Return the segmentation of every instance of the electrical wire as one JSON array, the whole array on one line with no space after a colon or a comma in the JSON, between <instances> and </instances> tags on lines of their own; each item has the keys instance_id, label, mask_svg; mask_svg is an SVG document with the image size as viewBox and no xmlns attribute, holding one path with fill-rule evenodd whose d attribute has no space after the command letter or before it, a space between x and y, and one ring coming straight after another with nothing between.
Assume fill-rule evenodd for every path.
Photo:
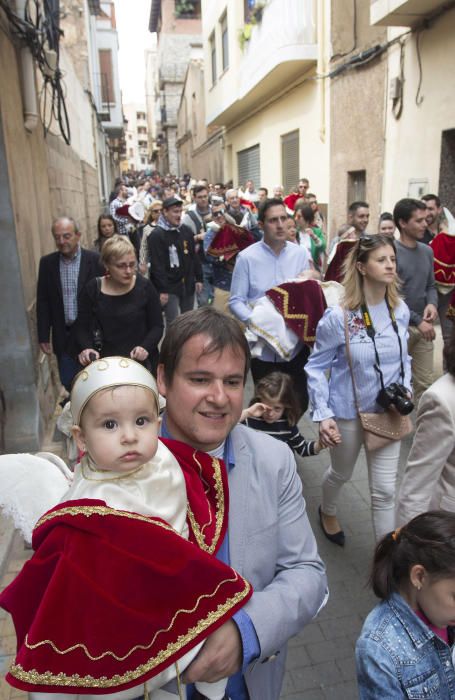
<instances>
[{"instance_id":1,"label":"electrical wire","mask_svg":"<svg viewBox=\"0 0 455 700\"><path fill-rule=\"evenodd\" d=\"M7 25L2 24L2 30L14 39L20 48L27 47L31 54L42 77L43 83L40 102L45 108L42 118L45 135L50 132L50 128L53 118L57 123L61 134L66 144L70 146L71 138L70 127L64 92L63 74L59 66L60 59L59 44L62 33L59 27L60 17L57 0L27 0L24 13L24 18L19 17L12 8L9 0L0 0L0 8L3 12ZM49 62L50 51L55 53L55 66Z\"/></svg>"},{"instance_id":2,"label":"electrical wire","mask_svg":"<svg viewBox=\"0 0 455 700\"><path fill-rule=\"evenodd\" d=\"M423 73L421 56L420 47L420 42L422 34L421 30L416 33L416 49L417 57L419 72L419 78L417 90L415 98L415 102L417 106L421 105L424 99L424 98L421 94L421 89L423 78Z\"/></svg>"}]
</instances>

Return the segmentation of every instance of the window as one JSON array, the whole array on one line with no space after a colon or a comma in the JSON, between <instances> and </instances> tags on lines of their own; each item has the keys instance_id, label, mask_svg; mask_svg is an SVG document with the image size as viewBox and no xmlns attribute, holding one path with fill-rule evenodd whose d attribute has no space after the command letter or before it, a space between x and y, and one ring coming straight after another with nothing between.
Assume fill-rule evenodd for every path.
<instances>
[{"instance_id":1,"label":"window","mask_svg":"<svg viewBox=\"0 0 455 700\"><path fill-rule=\"evenodd\" d=\"M347 191L348 199L348 207L352 202L359 201L366 201L366 170L359 170L357 171L352 171L348 172L348 193Z\"/></svg>"},{"instance_id":2,"label":"window","mask_svg":"<svg viewBox=\"0 0 455 700\"><path fill-rule=\"evenodd\" d=\"M143 112L137 112L136 115L137 120L145 120L146 118L146 114Z\"/></svg>"},{"instance_id":3,"label":"window","mask_svg":"<svg viewBox=\"0 0 455 700\"><path fill-rule=\"evenodd\" d=\"M200 0L175 0L174 12L177 19L196 19L201 17L201 4Z\"/></svg>"},{"instance_id":4,"label":"window","mask_svg":"<svg viewBox=\"0 0 455 700\"><path fill-rule=\"evenodd\" d=\"M110 49L99 50L99 61L101 77L101 97L103 104L115 104L115 96L113 78L112 53Z\"/></svg>"},{"instance_id":5,"label":"window","mask_svg":"<svg viewBox=\"0 0 455 700\"><path fill-rule=\"evenodd\" d=\"M281 136L281 156L282 178L284 190L286 194L292 191L297 184L299 179L299 130L295 130Z\"/></svg>"},{"instance_id":6,"label":"window","mask_svg":"<svg viewBox=\"0 0 455 700\"><path fill-rule=\"evenodd\" d=\"M237 152L238 162L238 185L243 187L247 179L252 179L256 187L258 187L260 182L260 146L258 144L250 148Z\"/></svg>"},{"instance_id":7,"label":"window","mask_svg":"<svg viewBox=\"0 0 455 700\"><path fill-rule=\"evenodd\" d=\"M211 63L211 72L212 86L216 83L217 74L216 59L216 54L215 35L213 31L209 39L209 47Z\"/></svg>"},{"instance_id":8,"label":"window","mask_svg":"<svg viewBox=\"0 0 455 700\"><path fill-rule=\"evenodd\" d=\"M229 55L228 36L227 13L226 11L220 21L221 36L222 50L222 68L224 72L229 66Z\"/></svg>"}]
</instances>

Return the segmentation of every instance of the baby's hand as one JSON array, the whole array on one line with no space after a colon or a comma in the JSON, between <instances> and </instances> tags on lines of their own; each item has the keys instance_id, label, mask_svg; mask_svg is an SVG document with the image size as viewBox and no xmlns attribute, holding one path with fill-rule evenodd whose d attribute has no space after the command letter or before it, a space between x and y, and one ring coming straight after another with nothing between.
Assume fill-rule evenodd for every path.
<instances>
[{"instance_id":1,"label":"baby's hand","mask_svg":"<svg viewBox=\"0 0 455 700\"><path fill-rule=\"evenodd\" d=\"M340 444L342 441L341 435L338 429L332 429L331 432L331 437L334 443L336 444Z\"/></svg>"}]
</instances>

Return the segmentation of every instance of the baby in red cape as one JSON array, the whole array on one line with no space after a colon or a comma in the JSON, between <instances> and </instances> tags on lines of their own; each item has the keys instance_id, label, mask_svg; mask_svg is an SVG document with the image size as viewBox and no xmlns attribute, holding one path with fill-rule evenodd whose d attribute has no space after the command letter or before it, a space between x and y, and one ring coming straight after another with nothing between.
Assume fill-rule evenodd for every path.
<instances>
[{"instance_id":1,"label":"baby in red cape","mask_svg":"<svg viewBox=\"0 0 455 700\"><path fill-rule=\"evenodd\" d=\"M228 501L227 477L223 463L182 443L158 440L158 394L154 378L141 364L120 356L95 361L77 376L71 394L74 436L84 456L76 467L73 483L61 504L41 516L33 532L34 555L11 584L0 595L0 606L12 613L18 641L17 657L6 678L10 684L42 699L47 694L64 698L102 695L114 700L132 700L149 691L151 700L169 700L177 695L161 688L177 676L178 695L182 698L179 674L190 663L209 634L231 617L252 596L251 586L236 571L214 557L223 540L227 525ZM223 698L226 682L195 684L201 694L212 700Z\"/></svg>"}]
</instances>

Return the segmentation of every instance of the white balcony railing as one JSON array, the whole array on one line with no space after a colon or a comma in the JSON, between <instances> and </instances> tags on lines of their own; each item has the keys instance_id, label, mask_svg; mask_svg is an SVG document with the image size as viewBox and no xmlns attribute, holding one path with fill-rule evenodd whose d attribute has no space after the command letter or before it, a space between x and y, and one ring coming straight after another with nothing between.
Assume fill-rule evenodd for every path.
<instances>
[{"instance_id":1,"label":"white balcony railing","mask_svg":"<svg viewBox=\"0 0 455 700\"><path fill-rule=\"evenodd\" d=\"M279 65L288 62L296 62L309 65L317 60L316 0L270 0L264 9L261 23L253 27L251 37L244 49L244 56L242 62L240 90L240 98L249 92L271 72Z\"/></svg>"}]
</instances>

